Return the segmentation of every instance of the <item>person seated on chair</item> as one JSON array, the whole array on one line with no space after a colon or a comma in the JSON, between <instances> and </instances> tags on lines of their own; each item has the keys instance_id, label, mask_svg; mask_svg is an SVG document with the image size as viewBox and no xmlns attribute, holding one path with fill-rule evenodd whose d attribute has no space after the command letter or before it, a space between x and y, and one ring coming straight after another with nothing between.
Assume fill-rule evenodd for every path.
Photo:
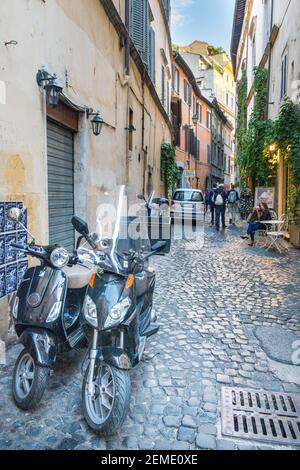
<instances>
[{"instance_id":1,"label":"person seated on chair","mask_svg":"<svg viewBox=\"0 0 300 470\"><path fill-rule=\"evenodd\" d=\"M248 226L247 235L242 236L241 238L244 239L251 239L251 242L249 246L254 246L255 232L259 230L265 230L266 228L266 224L262 224L261 221L268 221L272 219L272 217L269 209L267 204L263 202L261 202L258 208L253 211L248 220L249 224Z\"/></svg>"}]
</instances>

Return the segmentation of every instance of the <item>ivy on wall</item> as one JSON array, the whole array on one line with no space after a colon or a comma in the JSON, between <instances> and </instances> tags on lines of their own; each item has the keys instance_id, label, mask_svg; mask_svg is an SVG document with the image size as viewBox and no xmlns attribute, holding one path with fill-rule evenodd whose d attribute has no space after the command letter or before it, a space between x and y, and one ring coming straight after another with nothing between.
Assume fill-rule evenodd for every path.
<instances>
[{"instance_id":1,"label":"ivy on wall","mask_svg":"<svg viewBox=\"0 0 300 470\"><path fill-rule=\"evenodd\" d=\"M237 122L236 131L237 147L236 152L237 158L237 162L239 166L241 182L239 183L245 186L247 178L246 169L244 163L246 159L244 155L245 141L247 130L247 90L248 86L247 75L244 68L241 79L237 85L238 99Z\"/></svg>"},{"instance_id":2,"label":"ivy on wall","mask_svg":"<svg viewBox=\"0 0 300 470\"><path fill-rule=\"evenodd\" d=\"M176 160L176 151L175 146L167 143L163 143L161 147L161 179L164 183L165 187L165 193L167 197L171 197L176 187L180 177L180 171L177 165Z\"/></svg>"},{"instance_id":3,"label":"ivy on wall","mask_svg":"<svg viewBox=\"0 0 300 470\"><path fill-rule=\"evenodd\" d=\"M272 138L275 145L288 166L289 171L288 192L288 212L295 222L300 222L300 106L287 97L281 107L278 118L273 122L272 133Z\"/></svg>"},{"instance_id":4,"label":"ivy on wall","mask_svg":"<svg viewBox=\"0 0 300 470\"><path fill-rule=\"evenodd\" d=\"M291 219L296 223L300 223L300 106L292 102L291 98L286 98L280 110L278 118L274 121L264 119L267 105L267 70L257 66L254 70L254 91L255 101L253 110L247 125L247 78L245 69L238 84L238 103L237 126L237 160L240 170L241 184L245 186L250 183L253 189L259 185L271 185L275 183L278 167L278 151L284 159L289 169L288 186L288 211Z\"/></svg>"},{"instance_id":5,"label":"ivy on wall","mask_svg":"<svg viewBox=\"0 0 300 470\"><path fill-rule=\"evenodd\" d=\"M257 66L254 70L254 80L253 84L255 100L253 109L250 118L247 126L247 79L245 70L238 86L241 97L239 97L239 106L237 128L237 156L241 174L241 180L244 185L250 184L253 190L258 185L269 185L275 178L277 165L275 160L266 155L265 150L272 140L272 122L269 120L265 120L265 113L267 102L267 70Z\"/></svg>"}]
</instances>

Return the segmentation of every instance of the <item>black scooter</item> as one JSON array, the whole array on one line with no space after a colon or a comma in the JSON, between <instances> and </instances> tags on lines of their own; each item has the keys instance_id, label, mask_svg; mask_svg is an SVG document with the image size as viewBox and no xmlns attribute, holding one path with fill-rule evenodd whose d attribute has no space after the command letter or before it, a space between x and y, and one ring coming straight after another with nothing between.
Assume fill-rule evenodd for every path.
<instances>
[{"instance_id":1,"label":"black scooter","mask_svg":"<svg viewBox=\"0 0 300 470\"><path fill-rule=\"evenodd\" d=\"M121 206L126 187L121 187L118 203L119 208L113 236L109 239L98 239L98 249L90 252L90 261L98 268L88 288L83 309L84 324L83 328L89 341L89 363L85 371L82 390L82 401L83 413L88 424L94 431L103 436L113 435L119 430L127 415L130 399L131 388L129 371L141 361L147 339L158 332L159 327L155 322L157 318L152 307L155 282L155 271L149 267L148 261L151 256L168 253L170 249L170 217L165 218L164 225L161 217L157 218L149 225L149 204L147 204L148 215L142 218L121 216L122 212ZM147 235L138 239L124 236L124 228L128 232L130 227L139 227L143 224L147 226ZM89 229L85 222L77 218L72 222L77 231L85 238L89 238ZM148 233L152 230L153 234L149 240ZM87 249L85 257L89 257Z\"/></svg>"},{"instance_id":2,"label":"black scooter","mask_svg":"<svg viewBox=\"0 0 300 470\"><path fill-rule=\"evenodd\" d=\"M34 240L26 246L11 244L16 249L21 250L40 261L40 266L28 269L19 287L12 306L12 315L16 332L20 342L24 347L16 361L13 374L13 396L16 403L20 408L27 410L36 406L40 401L44 393L51 370L59 353L69 351L84 340L84 336L80 319L84 300L89 283L94 271L78 264L79 260L76 253L70 257L67 251L59 245L49 246L38 246ZM20 222L23 213L17 208L13 208L8 211L8 218L14 222Z\"/></svg>"}]
</instances>

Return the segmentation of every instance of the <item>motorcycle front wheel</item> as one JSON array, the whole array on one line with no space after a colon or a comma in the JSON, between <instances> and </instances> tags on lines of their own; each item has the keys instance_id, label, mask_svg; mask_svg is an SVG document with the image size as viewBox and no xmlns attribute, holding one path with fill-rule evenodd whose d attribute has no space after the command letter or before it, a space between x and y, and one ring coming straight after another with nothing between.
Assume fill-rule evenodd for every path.
<instances>
[{"instance_id":1,"label":"motorcycle front wheel","mask_svg":"<svg viewBox=\"0 0 300 470\"><path fill-rule=\"evenodd\" d=\"M82 391L82 406L84 416L89 426L98 434L102 436L111 436L118 432L124 421L128 412L131 393L131 384L128 371L120 370L103 362L98 368L96 376L94 380L94 392L93 396L90 395L88 386L89 366L86 370L84 377Z\"/></svg>"},{"instance_id":2,"label":"motorcycle front wheel","mask_svg":"<svg viewBox=\"0 0 300 470\"><path fill-rule=\"evenodd\" d=\"M24 410L29 410L35 408L41 400L47 385L48 380L50 373L50 369L46 367L38 366L31 354L25 349L23 349L18 357L14 368L12 390L14 400L18 407Z\"/></svg>"}]
</instances>

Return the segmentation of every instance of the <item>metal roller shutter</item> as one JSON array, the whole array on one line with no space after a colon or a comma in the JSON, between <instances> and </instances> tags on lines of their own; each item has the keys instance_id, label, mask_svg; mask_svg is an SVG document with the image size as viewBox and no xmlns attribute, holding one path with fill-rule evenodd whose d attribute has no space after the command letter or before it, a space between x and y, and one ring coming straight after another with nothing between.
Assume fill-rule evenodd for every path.
<instances>
[{"instance_id":1,"label":"metal roller shutter","mask_svg":"<svg viewBox=\"0 0 300 470\"><path fill-rule=\"evenodd\" d=\"M49 221L49 240L50 244L59 243L72 253L74 248L74 231L71 223L71 219L74 214L74 166L73 143L73 132L48 120L47 125L48 181L48 199Z\"/></svg>"}]
</instances>

